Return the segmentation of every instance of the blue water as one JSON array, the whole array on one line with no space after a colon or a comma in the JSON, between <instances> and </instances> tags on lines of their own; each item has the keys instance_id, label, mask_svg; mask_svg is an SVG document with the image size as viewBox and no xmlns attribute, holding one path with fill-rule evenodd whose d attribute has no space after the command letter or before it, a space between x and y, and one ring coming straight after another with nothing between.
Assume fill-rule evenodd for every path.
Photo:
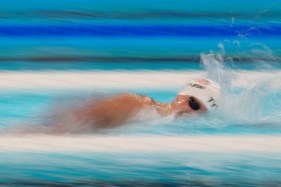
<instances>
[{"instance_id":1,"label":"blue water","mask_svg":"<svg viewBox=\"0 0 281 187\"><path fill-rule=\"evenodd\" d=\"M280 185L279 173L281 172L279 154L256 155L244 153L243 154L187 153L168 154L156 153L125 153L121 154L111 153L71 153L39 153L17 154L1 153L0 160L1 169L0 174L6 178L0 179L0 183L4 185L12 183L16 185L34 186L41 185L68 185L97 186L101 185L110 186L130 186L134 185L147 186L181 186L185 185L192 186L261 186L265 185L276 186ZM12 159L8 164L2 160Z\"/></svg>"},{"instance_id":2,"label":"blue water","mask_svg":"<svg viewBox=\"0 0 281 187\"><path fill-rule=\"evenodd\" d=\"M258 73L263 70L280 70L281 63L281 4L281 0L254 1L232 0L228 1L152 0L133 1L129 0L78 0L51 0L47 1L29 0L3 0L0 7L0 71L11 71L15 72L26 71L42 72L48 70L60 70L66 72L76 70L86 71L101 70L115 71L124 70L134 71L141 70L204 70L204 66L200 62L200 54L212 53L222 55L224 59L224 67L231 71L251 70L248 73ZM195 152L165 153L130 153L70 152L18 152L0 151L0 185L7 186L63 186L239 186L280 186L281 168L280 154L258 153L199 153ZM187 120L137 123L99 133L107 135L128 135L133 136L156 135L163 136L218 135L235 135L239 136L260 135L279 136L281 132L281 122L280 107L281 89L263 88L232 88L233 101L225 105L233 114L226 111L220 111ZM53 89L45 90L39 89L33 92L29 90L0 90L0 131L5 133L6 128L15 128L19 125L32 123L42 124L55 103L67 104L77 99L82 101L94 95L94 91L60 90ZM156 100L168 102L172 100L178 90L134 89L121 89L115 90L103 90L104 94L113 94L125 91L148 95ZM238 99L243 92L250 93L246 98Z\"/></svg>"}]
</instances>

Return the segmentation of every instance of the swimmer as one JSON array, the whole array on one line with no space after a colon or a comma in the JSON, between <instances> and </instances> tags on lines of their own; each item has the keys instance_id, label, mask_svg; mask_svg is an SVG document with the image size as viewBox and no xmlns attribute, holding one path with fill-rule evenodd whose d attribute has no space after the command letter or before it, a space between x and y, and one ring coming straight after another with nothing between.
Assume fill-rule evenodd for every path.
<instances>
[{"instance_id":1,"label":"swimmer","mask_svg":"<svg viewBox=\"0 0 281 187\"><path fill-rule=\"evenodd\" d=\"M199 114L215 109L217 107L220 96L220 86L217 82L204 78L198 78L187 83L172 102L168 103L160 103L147 96L139 95L128 93L121 94L101 101L89 103L85 106L76 110L71 112L71 122L75 123L75 120L79 122L78 127L86 130L90 128L96 129L117 127L127 122L143 110L150 111L148 110L155 111L161 116L173 116L176 118ZM67 127L59 125L56 130L60 131L65 131Z\"/></svg>"}]
</instances>

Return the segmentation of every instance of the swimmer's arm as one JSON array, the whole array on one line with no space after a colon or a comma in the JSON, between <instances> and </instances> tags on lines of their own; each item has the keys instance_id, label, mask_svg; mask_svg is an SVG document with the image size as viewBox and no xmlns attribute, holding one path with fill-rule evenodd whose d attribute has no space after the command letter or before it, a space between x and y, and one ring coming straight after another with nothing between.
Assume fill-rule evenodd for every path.
<instances>
[{"instance_id":1,"label":"swimmer's arm","mask_svg":"<svg viewBox=\"0 0 281 187\"><path fill-rule=\"evenodd\" d=\"M146 108L153 107L155 106L155 102L151 98L144 96L127 93L121 94L112 98L102 101L97 105L93 104L92 106L89 106L78 112L79 118L83 119L82 118L90 120L93 122L93 126L97 128L107 128L119 126L127 122L131 118L135 116L138 112Z\"/></svg>"}]
</instances>

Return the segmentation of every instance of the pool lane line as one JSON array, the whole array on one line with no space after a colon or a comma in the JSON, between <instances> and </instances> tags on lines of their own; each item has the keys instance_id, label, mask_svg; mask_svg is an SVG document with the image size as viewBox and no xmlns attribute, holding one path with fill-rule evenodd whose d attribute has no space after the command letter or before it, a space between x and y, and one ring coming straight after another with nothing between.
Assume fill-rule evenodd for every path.
<instances>
[{"instance_id":1,"label":"pool lane line","mask_svg":"<svg viewBox=\"0 0 281 187\"><path fill-rule=\"evenodd\" d=\"M2 134L0 138L0 151L23 152L34 152L41 151L52 152L79 151L102 152L249 152L272 153L277 153L281 152L281 137L276 135L274 136L249 135L229 136L222 135L212 136L135 136L137 137L129 136L111 136L89 135L44 135L40 134L26 135L6 135Z\"/></svg>"},{"instance_id":2,"label":"pool lane line","mask_svg":"<svg viewBox=\"0 0 281 187\"><path fill-rule=\"evenodd\" d=\"M185 70L139 70L130 71L120 70L109 71L101 70L90 70L84 71L80 70L72 71L56 71L52 70L36 71L0 71L0 85L1 91L10 90L29 90L52 89L90 89L88 90L97 89L128 89L132 88L165 89L180 89L186 81L201 76L205 76L208 74L203 71L196 71L187 69ZM254 86L266 80L270 80L271 86L279 90L281 86L280 78L281 80L281 71L276 70L268 71L244 71L231 71L232 77L235 77L232 84L235 87L249 87Z\"/></svg>"}]
</instances>

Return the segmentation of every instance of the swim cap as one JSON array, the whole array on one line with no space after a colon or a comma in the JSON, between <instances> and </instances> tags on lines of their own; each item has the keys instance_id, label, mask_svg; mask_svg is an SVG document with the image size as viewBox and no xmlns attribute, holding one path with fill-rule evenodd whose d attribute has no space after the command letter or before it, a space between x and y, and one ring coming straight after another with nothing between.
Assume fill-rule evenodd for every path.
<instances>
[{"instance_id":1,"label":"swim cap","mask_svg":"<svg viewBox=\"0 0 281 187\"><path fill-rule=\"evenodd\" d=\"M220 97L221 91L220 85L216 82L205 78L197 78L197 79L190 81L184 86L183 90L182 90L177 94L180 95L186 95L195 97L201 101L206 107L209 110L215 109L217 107L217 103Z\"/></svg>"}]
</instances>

